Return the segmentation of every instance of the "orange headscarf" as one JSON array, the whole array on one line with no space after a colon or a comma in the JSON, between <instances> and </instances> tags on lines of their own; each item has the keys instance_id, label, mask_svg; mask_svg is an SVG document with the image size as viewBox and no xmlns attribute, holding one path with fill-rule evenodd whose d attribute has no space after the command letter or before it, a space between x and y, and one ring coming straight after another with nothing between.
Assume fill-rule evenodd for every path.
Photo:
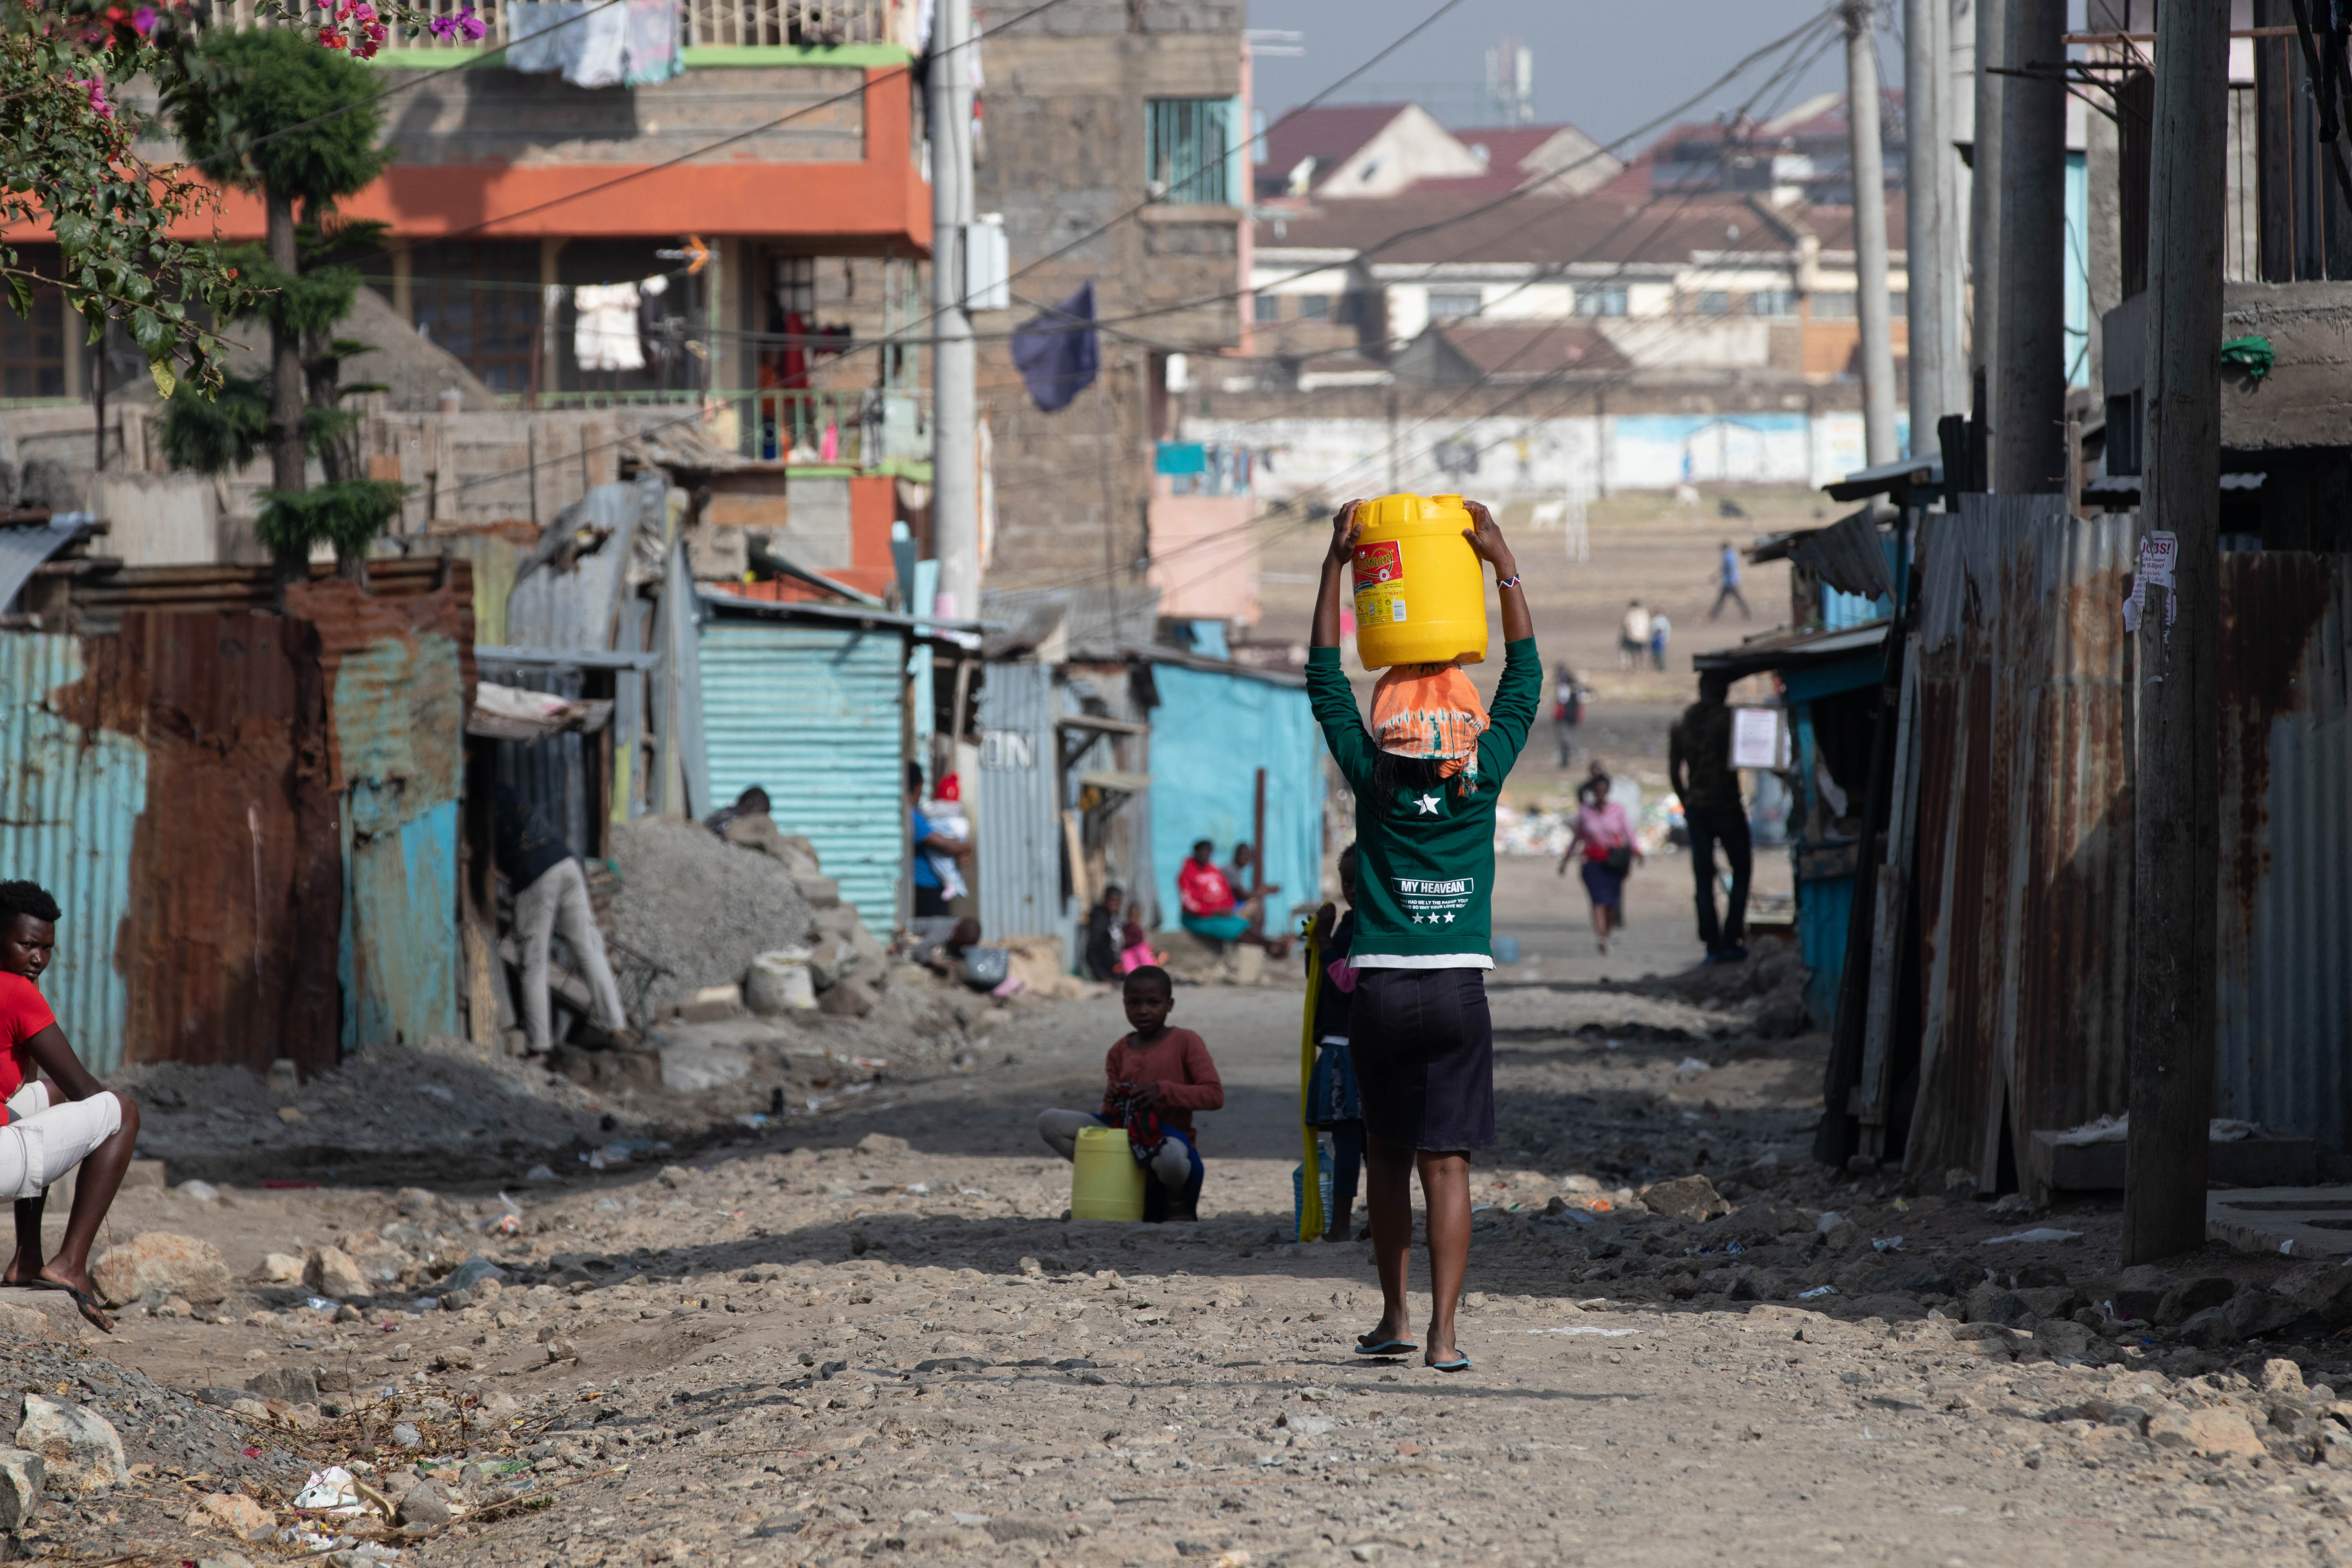
<instances>
[{"instance_id":1,"label":"orange headscarf","mask_svg":"<svg viewBox=\"0 0 2352 1568\"><path fill-rule=\"evenodd\" d=\"M1475 779L1477 741L1491 721L1471 680L1457 666L1449 663L1395 666L1383 672L1373 692L1371 731L1381 750L1398 756L1442 760L1441 776L1453 778L1467 770Z\"/></svg>"}]
</instances>

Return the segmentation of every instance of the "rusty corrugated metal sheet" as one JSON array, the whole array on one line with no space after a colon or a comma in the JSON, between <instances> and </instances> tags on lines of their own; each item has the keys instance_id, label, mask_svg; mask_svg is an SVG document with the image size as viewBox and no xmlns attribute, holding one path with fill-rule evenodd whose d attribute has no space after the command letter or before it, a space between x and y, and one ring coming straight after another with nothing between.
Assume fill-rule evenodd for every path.
<instances>
[{"instance_id":1,"label":"rusty corrugated metal sheet","mask_svg":"<svg viewBox=\"0 0 2352 1568\"><path fill-rule=\"evenodd\" d=\"M346 793L341 821L345 900L340 973L343 988L341 1043L348 1049L387 1041L414 1043L458 1033L457 968L458 949L457 808L463 776L463 724L474 685L470 573L455 573L439 591L401 599L371 596L352 583L329 579L289 590L288 612L315 625L328 697L330 774Z\"/></svg>"},{"instance_id":2,"label":"rusty corrugated metal sheet","mask_svg":"<svg viewBox=\"0 0 2352 1568\"><path fill-rule=\"evenodd\" d=\"M0 878L34 880L48 888L61 907L55 959L41 987L77 1052L92 1071L103 1075L122 1062L129 994L116 963L118 933L129 924L133 908L132 842L148 795L147 756L138 738L87 727L52 696L77 688L88 673L81 639L61 635L0 636Z\"/></svg>"},{"instance_id":3,"label":"rusty corrugated metal sheet","mask_svg":"<svg viewBox=\"0 0 2352 1568\"><path fill-rule=\"evenodd\" d=\"M2347 693L2347 665L2352 665L2352 557L2265 552L2224 555L2221 581L2224 634L2221 666L2221 797L2215 1113L2309 1134L2331 1154L2352 1148L2352 693Z\"/></svg>"},{"instance_id":4,"label":"rusty corrugated metal sheet","mask_svg":"<svg viewBox=\"0 0 2352 1568\"><path fill-rule=\"evenodd\" d=\"M1967 496L1957 518L1931 517L1923 531L1919 880L1923 1020L1920 1089L1905 1161L1915 1173L1967 1167L1989 1188L1996 1173L2004 1105L2018 1143L2034 1128L2067 1127L2124 1107L2131 882L2129 646L2119 621L2137 533L2136 519L2069 520L2058 497Z\"/></svg>"},{"instance_id":5,"label":"rusty corrugated metal sheet","mask_svg":"<svg viewBox=\"0 0 2352 1568\"><path fill-rule=\"evenodd\" d=\"M89 673L74 687L52 694L52 701L96 734L129 738L146 756L146 794L125 860L136 916L122 922L107 950L128 991L122 1045L131 1059L244 1065L259 1072L283 1056L309 1073L334 1065L337 994L333 973L341 889L334 800L326 773L326 719L313 629L301 620L245 612L156 613L126 613L119 635L81 639Z\"/></svg>"}]
</instances>

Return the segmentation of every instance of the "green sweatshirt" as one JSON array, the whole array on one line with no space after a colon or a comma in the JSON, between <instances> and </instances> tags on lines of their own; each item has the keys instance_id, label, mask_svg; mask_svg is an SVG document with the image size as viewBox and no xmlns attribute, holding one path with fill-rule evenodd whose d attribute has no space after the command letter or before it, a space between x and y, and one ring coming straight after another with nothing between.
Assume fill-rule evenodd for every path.
<instances>
[{"instance_id":1,"label":"green sweatshirt","mask_svg":"<svg viewBox=\"0 0 2352 1568\"><path fill-rule=\"evenodd\" d=\"M1538 710L1544 674L1533 637L1506 644L1506 662L1489 711L1490 725L1478 742L1476 784L1465 795L1457 776L1432 792L1398 791L1392 799L1378 799L1372 775L1378 749L1361 720L1337 647L1310 648L1305 678L1311 702L1334 758L1355 795L1359 867L1353 951L1357 960L1462 958L1461 967L1488 967L1496 809L1503 782L1519 753Z\"/></svg>"}]
</instances>

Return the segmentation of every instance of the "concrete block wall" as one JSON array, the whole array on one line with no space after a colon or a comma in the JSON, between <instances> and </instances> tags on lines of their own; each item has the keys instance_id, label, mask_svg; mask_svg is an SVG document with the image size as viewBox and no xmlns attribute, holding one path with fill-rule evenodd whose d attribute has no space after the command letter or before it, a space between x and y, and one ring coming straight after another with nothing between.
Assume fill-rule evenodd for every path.
<instances>
[{"instance_id":1,"label":"concrete block wall","mask_svg":"<svg viewBox=\"0 0 2352 1568\"><path fill-rule=\"evenodd\" d=\"M1202 353L1239 343L1243 208L1147 204L1146 101L1154 98L1230 97L1241 92L1244 5L1218 0L1072 0L991 38L984 47L986 143L977 174L976 211L1003 213L1015 271L1068 245L1069 251L1015 279L1015 309L980 318L979 394L992 437L996 518L989 584L1008 588L1063 583L1141 582L1154 442L1173 417L1163 391L1167 353ZM1056 414L1037 411L1012 364L1008 335L1043 305L1063 300L1090 279L1096 287L1103 382Z\"/></svg>"}]
</instances>

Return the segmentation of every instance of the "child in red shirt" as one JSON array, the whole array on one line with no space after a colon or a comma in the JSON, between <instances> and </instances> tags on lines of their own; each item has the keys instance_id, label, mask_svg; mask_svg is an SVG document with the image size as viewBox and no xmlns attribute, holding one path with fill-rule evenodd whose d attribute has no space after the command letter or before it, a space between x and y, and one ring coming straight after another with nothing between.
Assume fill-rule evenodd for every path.
<instances>
[{"instance_id":1,"label":"child in red shirt","mask_svg":"<svg viewBox=\"0 0 2352 1568\"><path fill-rule=\"evenodd\" d=\"M1084 1126L1127 1126L1132 1146L1166 1195L1166 1219L1194 1220L1204 1168L1195 1148L1194 1111L1220 1110L1224 1102L1222 1081L1201 1037L1192 1030L1170 1027L1166 1020L1173 1006L1172 984L1165 970L1146 964L1123 977L1123 1004L1131 1031L1111 1046L1106 1057L1106 1089L1100 1112L1049 1110L1038 1118L1039 1133L1064 1159L1074 1159L1077 1134Z\"/></svg>"}]
</instances>

